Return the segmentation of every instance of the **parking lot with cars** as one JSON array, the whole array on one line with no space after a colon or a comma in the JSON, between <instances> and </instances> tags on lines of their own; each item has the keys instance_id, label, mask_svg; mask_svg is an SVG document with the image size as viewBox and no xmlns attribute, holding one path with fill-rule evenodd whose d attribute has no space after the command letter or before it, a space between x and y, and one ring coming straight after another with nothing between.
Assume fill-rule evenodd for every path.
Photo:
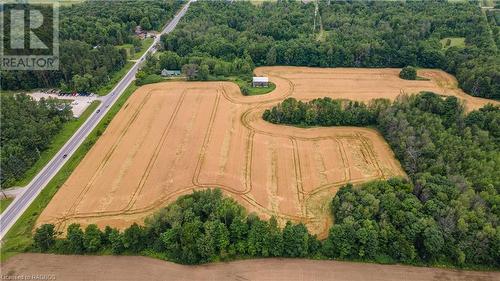
<instances>
[{"instance_id":1,"label":"parking lot with cars","mask_svg":"<svg viewBox=\"0 0 500 281\"><path fill-rule=\"evenodd\" d=\"M71 102L72 110L74 117L79 117L92 102L96 100L100 100L102 98L97 95L93 93L87 92L64 92L59 90L51 89L50 90L40 91L39 92L27 93L31 96L36 100L43 98L54 98L58 99L67 100Z\"/></svg>"}]
</instances>

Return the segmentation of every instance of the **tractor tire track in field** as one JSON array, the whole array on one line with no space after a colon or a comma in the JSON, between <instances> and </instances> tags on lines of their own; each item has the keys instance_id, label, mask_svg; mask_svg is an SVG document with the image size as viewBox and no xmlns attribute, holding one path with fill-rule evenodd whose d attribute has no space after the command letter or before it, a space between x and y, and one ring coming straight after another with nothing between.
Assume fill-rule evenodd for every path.
<instances>
[{"instance_id":1,"label":"tractor tire track in field","mask_svg":"<svg viewBox=\"0 0 500 281\"><path fill-rule=\"evenodd\" d=\"M328 224L329 213L314 206L320 203L330 205L322 200L327 195L331 197L338 188L348 183L361 183L375 179L405 174L394 160L380 162L379 156L387 151L376 151L373 141L382 142L384 150L389 149L378 134L371 129L345 127L340 129L324 128L303 129L267 123L261 119L262 112L288 97L294 96L301 97L293 78L286 77L289 73L263 70L277 85L276 90L267 95L245 97L228 82L169 82L144 86L143 97L137 100L135 105L128 103L122 110L136 108L103 156L96 170L81 188L76 199L69 210L61 214L41 216L57 224L58 230L72 222L105 224L106 221L114 222L118 220L142 222L143 218L180 196L196 190L217 187L249 209L267 217L274 216L280 221L292 220L314 227L313 233L323 235ZM108 165L124 165L110 160L126 135L135 133L129 130L141 114L148 114L144 109L154 90L156 95L169 95L170 90L180 95L174 103L162 103L161 106L171 106L172 112L161 132L144 167L126 167L130 169L142 169L139 181L129 194L124 207L99 211L94 209L80 210L81 202L97 195L94 187L99 177L114 177L104 174ZM320 148L323 142L331 145L336 157L328 157ZM160 183L151 175L158 175L158 170L166 161L168 164ZM200 100L195 102L196 106L187 103L187 96L198 95ZM306 176L306 171L315 173L318 179L312 187L312 177ZM355 167L363 167L362 171L371 171L359 177L360 171L352 172ZM310 151L310 158L301 152L304 144ZM219 120L226 122L230 127L217 126ZM208 104L201 95L212 95ZM232 175L227 174L235 170L242 176ZM237 136L243 138L240 142L233 142ZM267 157L260 157L261 151L266 151ZM216 156L215 164L206 164ZM193 110L188 114L180 109ZM291 178L282 179L283 173ZM300 99L305 100L313 98L308 96ZM173 142L175 147L166 147ZM188 146L192 142L196 147ZM191 161L192 165L188 165L186 161ZM263 193L267 199L263 202Z\"/></svg>"},{"instance_id":2,"label":"tractor tire track in field","mask_svg":"<svg viewBox=\"0 0 500 281\"><path fill-rule=\"evenodd\" d=\"M137 199L138 194L142 191L152 169L156 163L159 154L168 136L173 123L176 118L179 111L184 101L186 94L186 89L181 94L175 107L174 111L171 116L168 122L163 131L160 139L156 146L152 157L149 161L147 166L142 176L139 184L132 194L132 198L127 205L122 211L126 211L130 210Z\"/></svg>"},{"instance_id":3,"label":"tractor tire track in field","mask_svg":"<svg viewBox=\"0 0 500 281\"><path fill-rule=\"evenodd\" d=\"M119 136L113 144L108 151L89 182L85 186L83 190L79 193L77 198L68 211L69 213L73 213L78 205L94 182L98 175L101 173L108 163L109 160L127 132L131 126L137 118L140 112L151 96L151 92L149 92L144 99L140 104L124 127Z\"/></svg>"}]
</instances>

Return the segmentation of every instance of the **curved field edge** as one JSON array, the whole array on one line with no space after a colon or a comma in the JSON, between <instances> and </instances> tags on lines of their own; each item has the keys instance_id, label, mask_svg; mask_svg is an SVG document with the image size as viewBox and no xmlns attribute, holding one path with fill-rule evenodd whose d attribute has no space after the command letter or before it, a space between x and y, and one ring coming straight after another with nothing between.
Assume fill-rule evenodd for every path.
<instances>
[{"instance_id":1,"label":"curved field edge","mask_svg":"<svg viewBox=\"0 0 500 281\"><path fill-rule=\"evenodd\" d=\"M297 74L301 75L301 72L310 72L314 75L320 75L331 70L333 74L338 73L346 72L345 75L350 76L355 72L359 75L370 75L376 72L380 72L385 75L383 75L375 79L384 79L385 76L392 77L393 81L404 83L400 87L409 87L406 83L410 83L395 77L397 77L398 69L366 69L344 68L333 69L323 68L315 68L293 67L264 67L255 69L256 74L268 74L272 77L278 78L280 77L289 82L281 81L281 82L288 87L288 82L292 83L281 76L287 73L297 76ZM269 97L264 96L258 97L254 97L250 100L242 100L245 99L235 84L234 86L230 88L232 88L233 96L227 94L225 90L222 91L225 97L231 102L240 104L244 104L248 105L250 103L256 106L254 109L259 109L259 106L264 105L271 104L276 101L280 100L284 97L291 95L286 89L281 96L279 93L281 91L279 90L271 92ZM458 93L454 91L450 92L444 91L452 87L447 84L453 84L454 77L441 71L427 70L428 74L434 74L433 80L432 89L437 89L445 94L450 95L457 95ZM371 83L370 85L366 86L362 89L363 96L356 97L354 94L354 96L349 92L351 85L347 84L347 88L343 89L337 89L335 93L329 93L332 94L337 94L344 95L347 93L351 97L356 99L358 98L363 101L370 99L376 98L379 93L381 89L377 92L378 91L372 92L373 88L367 87L378 84ZM84 215L80 214L79 219L82 220L86 218L90 218L94 219L98 218L104 220L104 217L108 217L118 215L113 212L109 212L105 213L92 211L91 213L84 213ZM252 119L256 120L261 114L259 114L258 110L254 112L251 109L246 111L242 116L242 120L244 127L249 127L247 121ZM300 99L304 99L312 98L321 94L324 89L320 88L313 87L309 89L306 89ZM132 220L134 215L141 213L139 210L143 210L149 212L155 207L143 207L136 210L132 212L129 207L131 205L127 203L126 209L128 213L121 213L121 215L128 215L127 219L131 218ZM400 93L399 88L395 90L392 86L384 90L391 92L387 93L394 99L396 95ZM417 88L421 89L420 82L412 82L410 90L414 90ZM445 86L437 85L442 80L448 81ZM215 186L224 187L220 184L213 183L208 186ZM193 82L193 85L200 83L200 85L205 85L203 83L208 83L206 82ZM476 105L483 100L474 99ZM100 226L106 225L105 221L102 221ZM204 185L194 184L196 186L206 186L208 185ZM300 89L295 93L301 93ZM251 131L255 131L255 129L249 128ZM164 205L166 202L164 201L160 204ZM58 230L64 231L64 227ZM360 79L355 77L349 79ZM236 94L237 96L238 100L235 100ZM79 194L77 198L82 198ZM56 217L54 216L47 216L45 217ZM425 82L423 82L429 84L429 81ZM185 82L181 82L181 83L189 84ZM253 141L253 133L251 138ZM204 143L201 147L205 147ZM189 189L191 189L191 185L189 185ZM72 217L76 219L76 215ZM319 83L313 84L313 86L318 84ZM235 83L229 83L225 85L231 84ZM375 82L380 80L374 80ZM381 87L387 87L382 85ZM339 83L338 81L334 83ZM236 88L238 92L236 93ZM159 206L160 202L159 201L158 206ZM92 205L87 205L88 207ZM348 90L347 92L344 90ZM254 113L256 114L249 114ZM161 201L163 200L156 200Z\"/></svg>"},{"instance_id":2,"label":"curved field edge","mask_svg":"<svg viewBox=\"0 0 500 281\"><path fill-rule=\"evenodd\" d=\"M267 87L255 87L251 86L251 82L248 82L239 77L235 77L221 78L217 77L213 79L214 80L210 79L207 81L225 81L234 83L239 86L241 93L242 96L248 96L263 95L271 93L276 89L276 84L271 81L269 81L269 83ZM247 91L247 93L246 94L243 92Z\"/></svg>"},{"instance_id":3,"label":"curved field edge","mask_svg":"<svg viewBox=\"0 0 500 281\"><path fill-rule=\"evenodd\" d=\"M291 90L289 82L285 79L281 79L281 84L283 86L270 96L260 96L258 101L255 96L250 100L245 100L238 88L234 83L221 84L213 82L195 82L191 83L181 82L176 84L170 83L166 83L139 89L140 92L130 101L131 106L126 107L130 110L122 115L116 115L117 124L113 119L113 122L116 126L111 125L108 129L114 132L113 134L107 134L104 140L100 139L98 144L89 154L92 160L82 161L82 166L75 171L75 176L69 179L62 190L54 199L41 216L37 224L54 222L53 218L57 218L58 231L64 231L67 225L75 221L90 223L90 221L98 224L101 228L108 224L110 220L114 220L113 226L125 227L130 225L133 220L140 224L139 215L143 216L162 205L164 205L180 194L193 188L206 187L217 187L228 190L230 194L237 196L244 205L252 210L255 210L266 216L277 211L283 219L283 223L286 218L298 220L304 219L308 222L313 223L318 225L318 233L323 233L325 237L328 223L323 223L323 217L319 220L315 218L316 209L325 215L325 221L328 212L323 208L315 208L317 200L321 199L324 203L320 206L326 206L331 197L330 195L318 197L316 193L308 195L311 192L303 192L300 184L302 176L300 170L301 165L297 165L299 156L302 150L298 151L297 142L301 145L303 140L305 152L310 149L309 142L322 141L330 141L331 135L334 134L342 138L336 147L345 145L348 138L355 138L351 131L354 130L361 133L376 137L375 146L389 149L381 137L372 130L364 130L357 128L351 128L335 129L335 132L327 132L326 129L317 129L321 130L323 137L304 140L303 134L309 134L310 131L302 131L301 136L296 136L294 131L278 135L271 133L277 128L268 128L268 126L255 128L248 122L254 119L260 119L260 114L246 114L253 113L252 109L256 106L266 105L270 102L281 100L282 96L291 94ZM144 196L139 196L139 198L143 198L140 207L131 208L135 201L135 199L131 201L130 194L133 194L132 199L138 197L134 195L139 193L146 181L150 173L156 175L161 169L172 170L163 166L160 169L156 163L156 156L159 153L157 149L162 149L164 140L163 135L168 133L170 126L170 122L176 115L169 118L170 114L164 116L165 120L158 124L158 128L152 130L148 129L148 132L156 132L152 135L146 132L138 133L140 131L145 131L145 122L140 125L135 124L134 126L136 133L128 132L128 137L122 137L136 118L144 121L148 120L148 124L152 124L150 118L156 119L160 117L153 112L143 114L151 117L136 117L135 112L146 112L146 108L151 109L151 104L142 109L143 104L147 102L151 97L151 91L156 91L168 92L171 94L161 98L164 100L169 96L174 99L167 102L160 102L160 100L154 100L158 103L165 104L167 109L161 109L163 113L170 112L177 112L179 107L182 102L183 93L189 89L197 90L202 89L206 91L210 88L211 94L207 97L207 92L191 93L191 98L198 97L210 98L210 103L224 98L224 109L219 112L228 112L227 108L231 108L236 107L232 104L241 104L241 111L234 112L234 115L224 115L223 119L218 119L217 126L212 124L214 118L207 118L207 124L197 123L195 124L201 124L205 137L203 143L192 143L196 148L200 147L201 151L207 151L212 157L206 156L192 160L198 156L182 154L183 163L188 163L188 161L197 161L196 167L191 181L191 169L181 177L177 178L178 182L172 182L172 190L170 191L159 187L154 178L159 177L152 177L151 182L155 184L150 188L156 191ZM213 161L206 165L204 159L219 159L217 163L221 164L219 150L213 148L218 146L213 144L224 143L223 139L226 139L228 133L226 126L221 126L225 121L229 122L233 122L236 127L241 127L241 135L238 135L236 142L239 140L246 143L240 147L245 153L233 152L231 158L246 171L242 173L241 181L238 182L239 189L230 188L229 186L235 187L235 182L228 182L226 178L233 176L236 172L229 170L231 172L225 172L225 176L222 180L218 181L212 177L218 172L211 168L203 169L202 178L202 182L198 182L201 167L214 167ZM260 145L256 148L261 148L267 151L265 159L269 157L273 158L273 151L277 151L275 144L267 145L267 139L274 137L280 137L281 143L285 143L290 144L286 152L286 157L278 160L284 163L282 170L277 170L277 168L258 170L255 165L252 165L252 156L236 156L243 155L248 152L255 156L251 147L253 147L254 134L255 130L259 131ZM269 189L265 189L271 180L269 180L282 171L293 176L293 181L297 183L298 192L291 187L286 187L293 189L293 194L297 194L297 199L292 194L283 199L285 193L268 195ZM141 155L142 158L147 158L146 155L153 155L149 163L145 166L138 164L128 171L124 170L120 170L123 163L140 163L140 161L136 161L131 158L128 161L121 157L114 157L116 151L124 152L128 155ZM326 195L327 190L333 189L341 185L343 180L337 178L337 172L344 174L345 166L343 163L340 167L334 166L329 179L325 179L326 182L320 185ZM146 176L138 182L133 182L139 175L135 177L129 176L128 181L122 180L126 177L120 177L121 182L115 181L111 184L106 180L112 178L116 175L131 175L130 171L140 171ZM180 132L179 126L176 126L177 130L170 142L181 143L178 138L182 138L188 131L192 133L191 129ZM349 153L350 157L357 163L356 157L362 155L364 146L361 140L359 142L359 150L357 145L353 154ZM197 107L188 102L194 109L185 114L187 119L177 120L177 124L184 122L188 119L193 119L197 111ZM130 202L125 205L108 205L101 207L98 203L104 201L109 202L107 198L112 198L113 202ZM119 187L111 192L101 193L103 190L97 186L111 186L113 185ZM212 127L221 129L218 140L210 135L215 135L212 131ZM260 184L260 187L251 192L251 182ZM81 202L85 195L84 208L78 209L75 206ZM116 148L123 139L129 140L126 145ZM257 173L256 179L248 180L252 171ZM280 204L279 210L272 209L278 199ZM165 160L158 160L159 163L172 163L173 159ZM313 170L317 171L318 166L315 160L312 166ZM315 184L315 179L311 177L311 179L307 179L307 183ZM151 202L144 197L155 193L156 197L150 197ZM110 164L107 159L122 159ZM110 173L106 176L102 176L106 164L106 171ZM143 140L147 140L151 141L145 145L148 149L144 148ZM364 182L365 177L360 170L360 175L355 178L362 177ZM287 182L281 181L282 187L287 186ZM378 177L370 174L368 180ZM211 111L218 109L215 105L220 103L216 102ZM75 203L70 205L71 198L75 198ZM87 196L87 190L92 190L92 194ZM314 212L305 213L306 208ZM69 214L67 210L74 210L73 214ZM354 165L349 165L349 170L356 166ZM374 167L373 173L380 171ZM129 135L137 135L138 139L132 137ZM131 165L127 165L125 169L131 168ZM186 151L180 147L178 151ZM163 153L164 156L173 156L168 154ZM374 154L367 150L368 155ZM212 112L210 116L218 115ZM339 142L336 138L331 141ZM132 152L131 147L137 148ZM310 206L308 202L312 202L313 206ZM155 170L150 172L154 165ZM324 138L326 132L329 136ZM152 151L155 146L154 152L149 150L149 146ZM143 167L148 168L143 172ZM224 167L227 162L224 159ZM119 167L117 169L107 167ZM168 148L173 151L174 147ZM309 197L318 199L311 200ZM158 199L159 194L163 196ZM230 90L226 93L225 89ZM205 113L209 114L208 109ZM209 140L212 140L208 146ZM231 142L232 138L227 141ZM296 137L289 136L291 134ZM274 182L270 183L274 186ZM154 110L161 110L157 108ZM158 123L156 120L154 124ZM246 140L241 139L240 136ZM193 158L186 158L193 156ZM307 194L308 197L304 199ZM98 152L94 151L95 148Z\"/></svg>"},{"instance_id":4,"label":"curved field edge","mask_svg":"<svg viewBox=\"0 0 500 281\"><path fill-rule=\"evenodd\" d=\"M104 117L85 140L61 169L40 193L28 208L16 222L4 238L1 245L0 254L0 261L4 261L15 254L28 251L33 243L32 232L36 221L41 212L47 205L58 190L85 156L87 152L91 149L100 135L127 100L138 87L132 84L125 91Z\"/></svg>"}]
</instances>

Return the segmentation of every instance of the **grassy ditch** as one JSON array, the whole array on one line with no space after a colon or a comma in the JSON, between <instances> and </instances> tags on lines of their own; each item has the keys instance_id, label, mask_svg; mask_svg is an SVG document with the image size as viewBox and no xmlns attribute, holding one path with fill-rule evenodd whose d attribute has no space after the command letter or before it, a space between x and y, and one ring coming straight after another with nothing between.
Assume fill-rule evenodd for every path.
<instances>
[{"instance_id":1,"label":"grassy ditch","mask_svg":"<svg viewBox=\"0 0 500 281\"><path fill-rule=\"evenodd\" d=\"M105 116L61 169L48 184L17 221L6 235L0 251L0 261L4 261L8 258L16 254L28 251L32 245L32 234L33 228L37 219L40 214L50 201L57 191L67 179L94 144L113 118L131 95L138 88L133 84L131 84L120 97Z\"/></svg>"},{"instance_id":2,"label":"grassy ditch","mask_svg":"<svg viewBox=\"0 0 500 281\"><path fill-rule=\"evenodd\" d=\"M5 210L10 204L15 199L8 197L10 198L6 198L0 199L0 214L4 212L2 211L6 211Z\"/></svg>"},{"instance_id":3,"label":"grassy ditch","mask_svg":"<svg viewBox=\"0 0 500 281\"><path fill-rule=\"evenodd\" d=\"M42 169L54 156L64 145L71 137L81 126L100 104L100 100L94 100L83 113L80 117L74 119L64 124L62 129L54 138L49 148L43 151L40 155L40 157L37 161L31 168L27 170L23 178L15 182L12 186L26 186Z\"/></svg>"},{"instance_id":4,"label":"grassy ditch","mask_svg":"<svg viewBox=\"0 0 500 281\"><path fill-rule=\"evenodd\" d=\"M131 61L128 61L120 70L112 74L112 76L110 80L103 86L99 88L96 92L97 95L103 96L109 93L117 84L126 74L132 67L135 63Z\"/></svg>"}]
</instances>

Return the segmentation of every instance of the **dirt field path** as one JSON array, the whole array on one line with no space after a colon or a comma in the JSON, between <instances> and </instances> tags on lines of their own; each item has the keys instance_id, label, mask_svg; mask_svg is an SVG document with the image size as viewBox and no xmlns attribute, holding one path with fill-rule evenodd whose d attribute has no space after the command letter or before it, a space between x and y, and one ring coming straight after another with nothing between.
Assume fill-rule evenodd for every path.
<instances>
[{"instance_id":1,"label":"dirt field path","mask_svg":"<svg viewBox=\"0 0 500 281\"><path fill-rule=\"evenodd\" d=\"M55 278L50 280L66 281L93 280L113 280L130 281L145 280L151 281L180 280L192 281L199 280L242 280L320 280L343 281L398 281L437 280L489 281L500 280L500 272L484 272L464 271L394 265L383 265L347 262L306 260L300 259L261 259L212 264L199 266L186 266L144 257L122 256L70 256L35 254L19 254L9 259L2 267L2 275L7 277L40 275Z\"/></svg>"},{"instance_id":2,"label":"dirt field path","mask_svg":"<svg viewBox=\"0 0 500 281\"><path fill-rule=\"evenodd\" d=\"M330 223L329 202L339 187L349 182L356 183L405 175L389 147L377 131L365 128L345 127L304 129L267 123L260 118L264 110L290 96L303 100L327 96L365 101L380 97L395 98L402 92L433 91L444 94L454 94L450 86L439 86L443 73L430 71L426 75L436 75L429 81L410 81L398 79L398 69L327 69L292 67L264 67L256 69L256 74L269 76L276 85L276 90L266 95L244 97L236 84L225 82L169 82L143 86L134 93L41 215L37 223L53 223L63 232L70 223L109 225L121 228L127 227L133 222L142 222L145 216L173 201L179 196L200 188L219 187L251 211L265 218L275 215L281 223L290 220L304 222L312 232L325 238ZM471 105L479 102L471 98Z\"/></svg>"}]
</instances>

